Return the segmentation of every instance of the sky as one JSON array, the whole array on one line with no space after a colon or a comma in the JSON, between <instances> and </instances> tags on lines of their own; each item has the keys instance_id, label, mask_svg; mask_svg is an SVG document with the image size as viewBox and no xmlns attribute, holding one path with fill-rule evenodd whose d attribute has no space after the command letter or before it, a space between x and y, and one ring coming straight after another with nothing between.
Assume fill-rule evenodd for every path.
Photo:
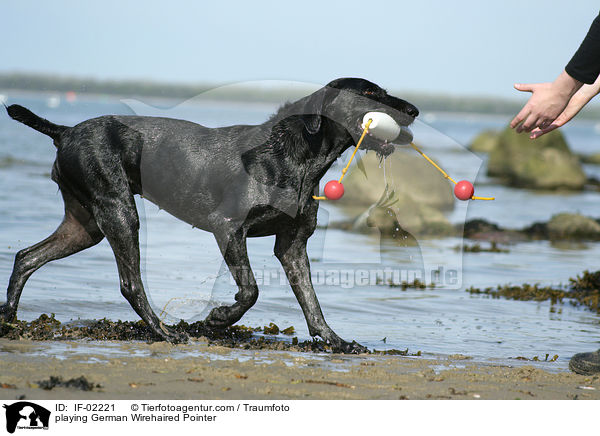
<instances>
[{"instance_id":1,"label":"sky","mask_svg":"<svg viewBox=\"0 0 600 436\"><path fill-rule=\"evenodd\" d=\"M598 1L511 0L505 1L353 1L212 1L94 1L54 0L50 2L21 0L0 3L0 21L3 35L0 44L0 72L47 73L103 79L134 79L172 82L225 84L254 80L287 80L324 84L337 77L363 77L389 89L452 95L517 96L512 83L551 82L562 70L579 45L600 9Z\"/></svg>"}]
</instances>

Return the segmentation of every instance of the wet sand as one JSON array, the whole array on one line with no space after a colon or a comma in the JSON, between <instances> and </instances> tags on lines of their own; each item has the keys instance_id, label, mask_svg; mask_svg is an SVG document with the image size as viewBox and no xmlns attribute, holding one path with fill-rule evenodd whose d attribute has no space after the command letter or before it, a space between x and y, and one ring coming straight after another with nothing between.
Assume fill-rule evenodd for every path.
<instances>
[{"instance_id":1,"label":"wet sand","mask_svg":"<svg viewBox=\"0 0 600 436\"><path fill-rule=\"evenodd\" d=\"M434 358L372 355L353 356L332 354L263 350L243 350L215 345L209 345L207 341L195 339L184 345L172 345L161 342L154 343L111 341L37 341L0 339L0 398L5 400L26 399L329 399L458 399L600 399L600 376L589 377L567 372L553 372L550 361L547 370L517 362L513 365L476 363L466 356L454 356ZM50 376L58 376L66 380L83 376L96 387L90 391L61 387L45 390L40 387L39 381L49 380Z\"/></svg>"}]
</instances>

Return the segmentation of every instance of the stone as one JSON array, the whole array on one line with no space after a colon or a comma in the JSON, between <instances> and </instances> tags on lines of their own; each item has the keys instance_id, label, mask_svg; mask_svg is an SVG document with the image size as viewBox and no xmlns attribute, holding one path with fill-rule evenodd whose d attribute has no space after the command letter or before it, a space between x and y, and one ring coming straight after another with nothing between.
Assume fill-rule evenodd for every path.
<instances>
[{"instance_id":1,"label":"stone","mask_svg":"<svg viewBox=\"0 0 600 436\"><path fill-rule=\"evenodd\" d=\"M595 220L589 217L584 216L580 214L566 213L560 213L553 216L547 225L547 228L550 239L556 240L561 239L594 239L592 240L600 239L600 224Z\"/></svg>"},{"instance_id":2,"label":"stone","mask_svg":"<svg viewBox=\"0 0 600 436\"><path fill-rule=\"evenodd\" d=\"M499 136L499 132L492 130L484 130L474 138L468 148L472 151L478 153L490 153L496 146L498 142Z\"/></svg>"},{"instance_id":3,"label":"stone","mask_svg":"<svg viewBox=\"0 0 600 436\"><path fill-rule=\"evenodd\" d=\"M560 130L553 131L535 140L530 140L527 134L518 134L508 126L498 137L498 142L490 154L487 172L489 176L497 177L510 186L522 188L546 190L582 190L586 181L586 177L578 159L570 150Z\"/></svg>"}]
</instances>

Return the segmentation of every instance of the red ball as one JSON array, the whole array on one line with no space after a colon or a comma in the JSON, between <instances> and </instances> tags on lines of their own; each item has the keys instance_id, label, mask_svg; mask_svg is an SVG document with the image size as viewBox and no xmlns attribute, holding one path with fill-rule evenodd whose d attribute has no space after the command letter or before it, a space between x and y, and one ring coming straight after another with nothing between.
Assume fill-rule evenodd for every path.
<instances>
[{"instance_id":1,"label":"red ball","mask_svg":"<svg viewBox=\"0 0 600 436\"><path fill-rule=\"evenodd\" d=\"M339 200L344 194L344 188L342 184L335 180L331 180L325 185L324 189L324 193L326 197L330 200Z\"/></svg>"},{"instance_id":2,"label":"red ball","mask_svg":"<svg viewBox=\"0 0 600 436\"><path fill-rule=\"evenodd\" d=\"M465 201L471 199L474 193L474 187L469 181L463 180L456 183L454 189L454 193L456 197L460 200Z\"/></svg>"}]
</instances>

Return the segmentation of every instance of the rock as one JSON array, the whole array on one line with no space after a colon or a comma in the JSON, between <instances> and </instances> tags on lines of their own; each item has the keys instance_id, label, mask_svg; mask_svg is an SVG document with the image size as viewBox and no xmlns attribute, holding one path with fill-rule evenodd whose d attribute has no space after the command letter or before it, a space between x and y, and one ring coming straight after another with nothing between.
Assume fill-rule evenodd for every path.
<instances>
[{"instance_id":1,"label":"rock","mask_svg":"<svg viewBox=\"0 0 600 436\"><path fill-rule=\"evenodd\" d=\"M600 240L600 221L579 214L565 213L555 214L548 222L537 222L520 229L503 228L493 223L480 219L468 220L464 225L464 237L470 239L494 241L498 243L511 243L529 240L574 241L595 241ZM461 225L456 225L457 229L461 231Z\"/></svg>"},{"instance_id":2,"label":"rock","mask_svg":"<svg viewBox=\"0 0 600 436\"><path fill-rule=\"evenodd\" d=\"M522 188L555 190L556 189L581 190L586 182L586 177L577 158L570 150L561 132L557 129L535 140L530 140L527 134L518 134L508 126L499 136L497 146L491 151L488 166L488 175L501 178L509 185Z\"/></svg>"},{"instance_id":3,"label":"rock","mask_svg":"<svg viewBox=\"0 0 600 436\"><path fill-rule=\"evenodd\" d=\"M456 226L459 231L462 230L465 238L489 241L493 244L502 243L511 243L527 239L526 237L517 230L500 228L497 224L481 219L474 219L465 222L463 226L459 224Z\"/></svg>"},{"instance_id":4,"label":"rock","mask_svg":"<svg viewBox=\"0 0 600 436\"><path fill-rule=\"evenodd\" d=\"M412 207L414 203L444 211L453 209L455 202L452 190L453 186L429 163L419 155L397 151L385 159L385 171L387 180L398 197L397 208L405 208L403 201L408 198L414 201L407 207ZM361 157L361 163L350 170L344 180L345 196L336 203L344 206L371 206L380 200L386 187L383 165L374 153L369 153ZM364 173L359 167L364 167Z\"/></svg>"},{"instance_id":5,"label":"rock","mask_svg":"<svg viewBox=\"0 0 600 436\"><path fill-rule=\"evenodd\" d=\"M501 229L497 224L487 221L483 219L473 219L465 222L464 227L464 232L466 237L471 234L480 233L500 231Z\"/></svg>"},{"instance_id":6,"label":"rock","mask_svg":"<svg viewBox=\"0 0 600 436\"><path fill-rule=\"evenodd\" d=\"M561 214L554 215L548 223L547 228L550 239L556 240L557 239L600 239L600 224L593 219L579 214L565 213L559 213Z\"/></svg>"},{"instance_id":7,"label":"rock","mask_svg":"<svg viewBox=\"0 0 600 436\"><path fill-rule=\"evenodd\" d=\"M499 132L492 130L485 130L478 134L475 138L471 143L468 148L472 151L478 153L480 152L489 153L495 148L498 142L499 136Z\"/></svg>"}]
</instances>

